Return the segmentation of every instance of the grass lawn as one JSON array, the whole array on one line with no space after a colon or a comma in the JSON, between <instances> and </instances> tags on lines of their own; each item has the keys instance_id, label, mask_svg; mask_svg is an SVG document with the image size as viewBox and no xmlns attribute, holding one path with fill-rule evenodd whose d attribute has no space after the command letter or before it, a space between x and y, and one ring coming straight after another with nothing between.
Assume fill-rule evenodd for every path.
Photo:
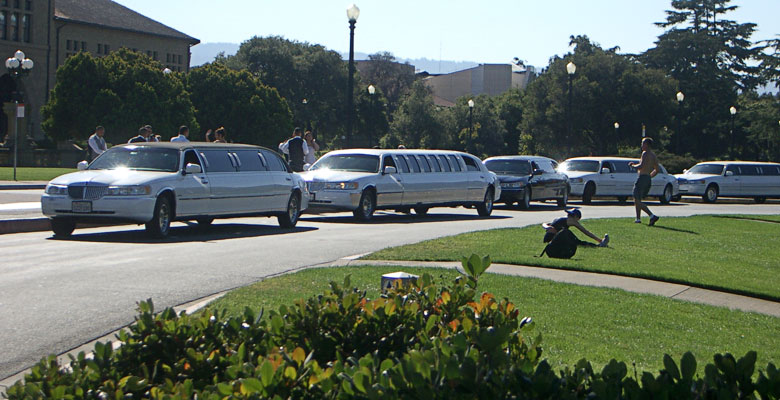
<instances>
[{"instance_id":1,"label":"grass lawn","mask_svg":"<svg viewBox=\"0 0 780 400\"><path fill-rule=\"evenodd\" d=\"M48 181L58 176L68 173L77 171L73 168L49 168L27 167L17 167L17 180L22 181ZM13 167L0 167L0 180L13 180Z\"/></svg>"},{"instance_id":2,"label":"grass lawn","mask_svg":"<svg viewBox=\"0 0 780 400\"><path fill-rule=\"evenodd\" d=\"M663 368L662 357L666 352L679 362L680 357L689 350L696 356L699 374L703 376L703 366L712 361L713 354L730 352L739 358L751 349L758 352L757 368L764 369L769 361L777 364L780 360L780 318L673 300L657 296L636 294L615 289L594 288L527 278L488 274L481 276L478 290L490 292L500 298L507 297L518 307L522 316L531 316L536 323L536 331L543 335L543 355L557 370L572 365L581 358L587 358L598 371L613 358L627 363L632 374L632 362L641 376L642 371L656 372ZM235 290L213 303L204 311L225 310L232 315L240 315L245 307L256 309L277 309L281 304L291 305L295 300L319 294L327 289L329 280L340 282L350 273L352 285L366 291L371 299L378 296L381 274L398 271L401 267L358 266L306 270L265 280L250 286ZM452 270L402 267L404 271L420 275L427 272L436 277L444 277L448 283L458 274Z\"/></svg>"},{"instance_id":3,"label":"grass lawn","mask_svg":"<svg viewBox=\"0 0 780 400\"><path fill-rule=\"evenodd\" d=\"M470 254L489 255L494 263L502 263L599 272L648 278L715 289L780 301L780 216L722 216L665 217L654 227L633 223L630 218L584 220L583 225L596 235L610 234L609 248L579 248L572 259L565 260L537 257L545 246L542 242L543 230L538 226L473 232L387 249L368 255L364 259L439 261L457 261ZM575 229L575 233L581 240L591 240Z\"/></svg>"}]
</instances>

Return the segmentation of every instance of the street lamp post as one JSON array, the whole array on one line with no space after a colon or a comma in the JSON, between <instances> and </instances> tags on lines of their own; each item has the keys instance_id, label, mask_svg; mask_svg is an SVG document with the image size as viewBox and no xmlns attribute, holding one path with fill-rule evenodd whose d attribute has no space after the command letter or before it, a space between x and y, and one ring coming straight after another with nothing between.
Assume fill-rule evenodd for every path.
<instances>
[{"instance_id":1,"label":"street lamp post","mask_svg":"<svg viewBox=\"0 0 780 400\"><path fill-rule=\"evenodd\" d=\"M568 136L566 142L570 144L573 136L572 132L573 128L572 116L573 108L573 77L576 71L576 66L573 62L569 62L566 66L567 73L569 78L568 81L568 108L567 117L568 121L567 130L567 134Z\"/></svg>"},{"instance_id":2,"label":"street lamp post","mask_svg":"<svg viewBox=\"0 0 780 400\"><path fill-rule=\"evenodd\" d=\"M676 137L676 151L679 156L681 153L681 138L682 132L681 128L682 112L682 106L684 99L684 95L681 91L677 91L676 98L678 102L677 130L675 137Z\"/></svg>"},{"instance_id":3,"label":"street lamp post","mask_svg":"<svg viewBox=\"0 0 780 400\"><path fill-rule=\"evenodd\" d=\"M354 35L355 25L359 16L360 12L359 8L353 3L347 10L347 15L349 23L350 35L349 61L348 64L348 78L347 101L347 116L346 139L347 148L349 146L352 139L353 111L353 92L355 67L354 66Z\"/></svg>"},{"instance_id":4,"label":"street lamp post","mask_svg":"<svg viewBox=\"0 0 780 400\"><path fill-rule=\"evenodd\" d=\"M619 151L618 145L619 139L619 130L620 126L619 122L615 122L614 124L615 134L615 154L617 155Z\"/></svg>"},{"instance_id":5,"label":"street lamp post","mask_svg":"<svg viewBox=\"0 0 780 400\"><path fill-rule=\"evenodd\" d=\"M729 109L729 111L731 116L730 139L730 155L733 159L734 153L734 124L735 114L737 113L737 109L733 106L732 105Z\"/></svg>"},{"instance_id":6,"label":"street lamp post","mask_svg":"<svg viewBox=\"0 0 780 400\"><path fill-rule=\"evenodd\" d=\"M10 75L14 78L16 86L16 90L14 94L14 100L16 105L15 109L16 115L14 138L13 180L17 181L18 149L18 133L19 119L23 117L23 110L24 105L22 105L20 110L19 99L21 95L18 89L18 80L21 76L30 72L34 66L34 62L30 59L26 58L24 52L17 50L13 57L8 58L5 63Z\"/></svg>"},{"instance_id":7,"label":"street lamp post","mask_svg":"<svg viewBox=\"0 0 780 400\"><path fill-rule=\"evenodd\" d=\"M307 109L308 100L304 97L301 102L302 106L302 117L303 121L304 131L307 130L308 118L307 112L306 107Z\"/></svg>"},{"instance_id":8,"label":"street lamp post","mask_svg":"<svg viewBox=\"0 0 780 400\"><path fill-rule=\"evenodd\" d=\"M475 105L475 103L473 99L469 99L467 105L468 103L469 111L469 134L467 138L466 145L466 149L467 153L469 151L469 147L472 139L473 133L473 109Z\"/></svg>"},{"instance_id":9,"label":"street lamp post","mask_svg":"<svg viewBox=\"0 0 780 400\"><path fill-rule=\"evenodd\" d=\"M371 125L368 129L369 133L370 146L371 144L373 147L374 140L374 130L375 114L376 112L374 99L375 99L376 88L372 85L369 85L367 89L369 95L371 99L371 109L369 115L371 119Z\"/></svg>"}]
</instances>

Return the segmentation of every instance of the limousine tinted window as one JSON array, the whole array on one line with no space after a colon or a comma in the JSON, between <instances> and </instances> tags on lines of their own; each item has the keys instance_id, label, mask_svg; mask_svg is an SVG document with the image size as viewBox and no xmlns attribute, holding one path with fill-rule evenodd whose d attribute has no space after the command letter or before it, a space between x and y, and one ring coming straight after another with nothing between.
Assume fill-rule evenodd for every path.
<instances>
[{"instance_id":1,"label":"limousine tinted window","mask_svg":"<svg viewBox=\"0 0 780 400\"><path fill-rule=\"evenodd\" d=\"M635 172L631 167L630 168L627 161L617 161L613 163L615 168L615 172L618 173L628 173Z\"/></svg>"},{"instance_id":2,"label":"limousine tinted window","mask_svg":"<svg viewBox=\"0 0 780 400\"><path fill-rule=\"evenodd\" d=\"M739 166L740 174L743 175L760 175L760 172L758 166L754 165L741 165Z\"/></svg>"},{"instance_id":3,"label":"limousine tinted window","mask_svg":"<svg viewBox=\"0 0 780 400\"><path fill-rule=\"evenodd\" d=\"M444 172L451 172L451 168L448 162L446 157L443 155L439 155L438 158L442 167Z\"/></svg>"},{"instance_id":4,"label":"limousine tinted window","mask_svg":"<svg viewBox=\"0 0 780 400\"><path fill-rule=\"evenodd\" d=\"M423 171L424 172L431 172L431 168L425 156L421 155L422 156L416 156Z\"/></svg>"},{"instance_id":5,"label":"limousine tinted window","mask_svg":"<svg viewBox=\"0 0 780 400\"><path fill-rule=\"evenodd\" d=\"M127 146L113 148L106 152L90 164L88 170L110 170L123 168L133 170L175 172L179 167L179 150L173 149Z\"/></svg>"},{"instance_id":6,"label":"limousine tinted window","mask_svg":"<svg viewBox=\"0 0 780 400\"><path fill-rule=\"evenodd\" d=\"M526 176L531 174L532 170L529 162L525 160L489 160L485 162L486 167L491 171L502 174Z\"/></svg>"},{"instance_id":7,"label":"limousine tinted window","mask_svg":"<svg viewBox=\"0 0 780 400\"><path fill-rule=\"evenodd\" d=\"M770 175L774 176L776 175L780 175L780 167L776 166L762 166L762 169L763 175Z\"/></svg>"},{"instance_id":8,"label":"limousine tinted window","mask_svg":"<svg viewBox=\"0 0 780 400\"><path fill-rule=\"evenodd\" d=\"M454 155L447 155L447 158L450 162L451 167L453 172L460 172L462 169L458 160Z\"/></svg>"},{"instance_id":9,"label":"limousine tinted window","mask_svg":"<svg viewBox=\"0 0 780 400\"><path fill-rule=\"evenodd\" d=\"M591 160L572 160L563 163L560 167L560 171L569 171L592 172L599 172L599 162Z\"/></svg>"},{"instance_id":10,"label":"limousine tinted window","mask_svg":"<svg viewBox=\"0 0 780 400\"><path fill-rule=\"evenodd\" d=\"M419 165L415 157L411 155L409 156L405 156L413 172L417 173L421 172L420 166Z\"/></svg>"},{"instance_id":11,"label":"limousine tinted window","mask_svg":"<svg viewBox=\"0 0 780 400\"><path fill-rule=\"evenodd\" d=\"M239 150L234 152L238 158L240 162L240 171L266 171L267 169L263 164L259 156L257 150Z\"/></svg>"},{"instance_id":12,"label":"limousine tinted window","mask_svg":"<svg viewBox=\"0 0 780 400\"><path fill-rule=\"evenodd\" d=\"M209 172L235 172L236 170L226 150L204 150L200 153L207 160L206 171Z\"/></svg>"},{"instance_id":13,"label":"limousine tinted window","mask_svg":"<svg viewBox=\"0 0 780 400\"><path fill-rule=\"evenodd\" d=\"M353 155L337 155L321 158L318 162L314 164L310 170L326 169L344 171L377 173L379 168L379 157L375 155L365 155L355 154Z\"/></svg>"},{"instance_id":14,"label":"limousine tinted window","mask_svg":"<svg viewBox=\"0 0 780 400\"><path fill-rule=\"evenodd\" d=\"M717 175L721 175L723 172L723 164L697 164L691 168L688 172L690 174L698 174Z\"/></svg>"},{"instance_id":15,"label":"limousine tinted window","mask_svg":"<svg viewBox=\"0 0 780 400\"><path fill-rule=\"evenodd\" d=\"M288 170L285 162L275 153L269 150L261 149L261 154L262 152L263 157L268 165L268 171L280 171L287 172Z\"/></svg>"},{"instance_id":16,"label":"limousine tinted window","mask_svg":"<svg viewBox=\"0 0 780 400\"><path fill-rule=\"evenodd\" d=\"M433 172L441 172L441 167L438 162L437 158L433 155L428 155L427 157L428 159Z\"/></svg>"},{"instance_id":17,"label":"limousine tinted window","mask_svg":"<svg viewBox=\"0 0 780 400\"><path fill-rule=\"evenodd\" d=\"M195 151L193 150L189 150L185 152L184 157L183 165L185 168L187 164L190 164L201 165L201 163Z\"/></svg>"},{"instance_id":18,"label":"limousine tinted window","mask_svg":"<svg viewBox=\"0 0 780 400\"><path fill-rule=\"evenodd\" d=\"M398 157L397 155L398 163L398 164L400 168L400 172L403 173L409 173L410 169L404 157L399 155Z\"/></svg>"},{"instance_id":19,"label":"limousine tinted window","mask_svg":"<svg viewBox=\"0 0 780 400\"><path fill-rule=\"evenodd\" d=\"M466 167L468 171L479 171L480 169L477 165L475 160L472 158L464 155L463 159L465 163Z\"/></svg>"}]
</instances>

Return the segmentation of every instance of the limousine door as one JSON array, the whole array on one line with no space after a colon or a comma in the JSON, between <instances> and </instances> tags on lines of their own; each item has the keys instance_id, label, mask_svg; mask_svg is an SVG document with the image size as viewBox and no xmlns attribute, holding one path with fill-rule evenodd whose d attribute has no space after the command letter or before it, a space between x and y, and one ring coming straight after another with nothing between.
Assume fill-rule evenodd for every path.
<instances>
[{"instance_id":1,"label":"limousine door","mask_svg":"<svg viewBox=\"0 0 780 400\"><path fill-rule=\"evenodd\" d=\"M176 211L179 216L198 215L203 215L209 213L210 193L210 186L203 165L194 150L187 150L184 155L181 168L181 172L186 168L187 164L193 164L201 166L201 173L193 174L183 174L176 186Z\"/></svg>"},{"instance_id":2,"label":"limousine door","mask_svg":"<svg viewBox=\"0 0 780 400\"><path fill-rule=\"evenodd\" d=\"M236 167L237 162L233 160L233 156L228 150L218 149L213 150L202 150L201 154L206 161L206 169L211 191L210 209L212 213L220 215L238 214L248 212L249 199L252 195L252 189L241 183L243 179L238 173Z\"/></svg>"},{"instance_id":3,"label":"limousine door","mask_svg":"<svg viewBox=\"0 0 780 400\"><path fill-rule=\"evenodd\" d=\"M404 189L401 171L391 155L384 155L381 167L376 183L377 195L377 206L382 207L399 205L403 204ZM389 166L396 168L396 173L392 174L384 174L384 168Z\"/></svg>"},{"instance_id":4,"label":"limousine door","mask_svg":"<svg viewBox=\"0 0 780 400\"><path fill-rule=\"evenodd\" d=\"M741 186L741 180L740 171L737 165L732 164L727 166L719 184L719 196L738 196L742 195Z\"/></svg>"},{"instance_id":5,"label":"limousine door","mask_svg":"<svg viewBox=\"0 0 780 400\"><path fill-rule=\"evenodd\" d=\"M466 173L468 176L469 198L474 201L480 201L484 199L485 194L488 184L488 178L489 174L481 169L480 166L482 163L469 156L462 156Z\"/></svg>"}]
</instances>

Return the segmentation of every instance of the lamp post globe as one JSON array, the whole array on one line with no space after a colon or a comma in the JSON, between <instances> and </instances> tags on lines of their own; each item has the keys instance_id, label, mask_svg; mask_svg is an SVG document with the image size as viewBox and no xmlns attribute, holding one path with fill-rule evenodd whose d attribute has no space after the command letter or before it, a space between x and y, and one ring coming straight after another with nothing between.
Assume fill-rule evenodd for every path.
<instances>
[{"instance_id":1,"label":"lamp post globe","mask_svg":"<svg viewBox=\"0 0 780 400\"><path fill-rule=\"evenodd\" d=\"M676 98L678 102L680 102L684 101L684 97L685 97L683 92L679 91L678 91L676 95Z\"/></svg>"},{"instance_id":2,"label":"lamp post globe","mask_svg":"<svg viewBox=\"0 0 780 400\"><path fill-rule=\"evenodd\" d=\"M172 73L172 70L171 69L166 67L162 72L166 75L168 75Z\"/></svg>"},{"instance_id":3,"label":"lamp post globe","mask_svg":"<svg viewBox=\"0 0 780 400\"><path fill-rule=\"evenodd\" d=\"M374 95L376 90L374 86L373 85L369 85L367 89L368 93L373 96Z\"/></svg>"},{"instance_id":4,"label":"lamp post globe","mask_svg":"<svg viewBox=\"0 0 780 400\"><path fill-rule=\"evenodd\" d=\"M568 75L574 75L576 71L576 66L573 62L569 62L566 66L566 68Z\"/></svg>"},{"instance_id":5,"label":"lamp post globe","mask_svg":"<svg viewBox=\"0 0 780 400\"><path fill-rule=\"evenodd\" d=\"M10 76L16 80L20 79L22 75L30 72L34 66L34 62L26 57L24 52L20 50L17 50L12 57L8 58L5 63ZM14 150L13 159L13 179L17 181L18 149L18 136L20 113L20 109L23 109L23 105L20 106L20 101L21 93L15 88L14 97L14 101L16 104L16 116L14 130L14 139L13 146ZM15 82L17 89L19 84Z\"/></svg>"}]
</instances>

